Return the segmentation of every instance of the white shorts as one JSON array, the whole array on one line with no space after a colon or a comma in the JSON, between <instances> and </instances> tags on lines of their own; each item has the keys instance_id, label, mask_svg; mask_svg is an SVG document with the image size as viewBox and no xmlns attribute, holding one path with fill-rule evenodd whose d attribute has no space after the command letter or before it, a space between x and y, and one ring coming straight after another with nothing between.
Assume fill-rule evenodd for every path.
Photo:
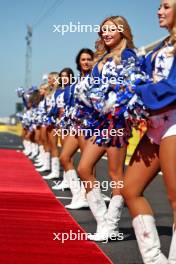
<instances>
[{"instance_id":1,"label":"white shorts","mask_svg":"<svg viewBox=\"0 0 176 264\"><path fill-rule=\"evenodd\" d=\"M149 117L150 122L150 126L147 131L146 135L149 137L152 142L159 145L162 139L167 137L176 135L176 109L173 109L160 114Z\"/></svg>"}]
</instances>

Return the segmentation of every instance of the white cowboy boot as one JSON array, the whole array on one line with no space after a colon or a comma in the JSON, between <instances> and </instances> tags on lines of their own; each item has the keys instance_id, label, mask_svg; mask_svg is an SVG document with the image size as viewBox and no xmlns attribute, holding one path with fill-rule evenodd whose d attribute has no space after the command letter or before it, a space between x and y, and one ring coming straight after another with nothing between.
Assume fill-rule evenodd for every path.
<instances>
[{"instance_id":1,"label":"white cowboy boot","mask_svg":"<svg viewBox=\"0 0 176 264\"><path fill-rule=\"evenodd\" d=\"M49 175L45 176L42 177L46 180L48 180L58 178L59 178L60 174L60 162L58 157L52 157L51 162L51 173Z\"/></svg>"},{"instance_id":2,"label":"white cowboy boot","mask_svg":"<svg viewBox=\"0 0 176 264\"><path fill-rule=\"evenodd\" d=\"M42 160L39 162L34 164L34 165L36 168L40 168L40 167L44 166L44 159L42 162ZM44 153L44 155L45 155L45 154Z\"/></svg>"},{"instance_id":3,"label":"white cowboy boot","mask_svg":"<svg viewBox=\"0 0 176 264\"><path fill-rule=\"evenodd\" d=\"M88 207L88 204L85 195L85 191L83 194L83 189L81 187L80 183L80 179L79 179L75 170L70 170L65 173L65 177L68 183L73 196L72 199L71 203L65 206L66 208L71 209L79 209L84 207Z\"/></svg>"},{"instance_id":4,"label":"white cowboy boot","mask_svg":"<svg viewBox=\"0 0 176 264\"><path fill-rule=\"evenodd\" d=\"M43 157L42 156L45 151L44 150L44 146L43 145L39 145L39 154L35 159L35 164L39 163L39 161L40 163Z\"/></svg>"},{"instance_id":5,"label":"white cowboy boot","mask_svg":"<svg viewBox=\"0 0 176 264\"><path fill-rule=\"evenodd\" d=\"M168 260L169 262L167 263L172 264L176 264L176 227L174 224L173 227L173 234L170 247L169 256Z\"/></svg>"},{"instance_id":6,"label":"white cowboy boot","mask_svg":"<svg viewBox=\"0 0 176 264\"><path fill-rule=\"evenodd\" d=\"M110 237L114 237L118 236L119 232L118 224L120 220L124 204L124 200L122 196L123 195L116 195L111 198L108 209L106 216L106 220L108 225L109 233L112 236Z\"/></svg>"},{"instance_id":7,"label":"white cowboy boot","mask_svg":"<svg viewBox=\"0 0 176 264\"><path fill-rule=\"evenodd\" d=\"M94 235L88 235L88 239L99 242L107 240L109 237L109 232L108 225L106 220L107 208L102 196L100 188L94 188L89 192L87 194L87 200L92 213L95 218L97 223L97 227L96 232Z\"/></svg>"},{"instance_id":8,"label":"white cowboy boot","mask_svg":"<svg viewBox=\"0 0 176 264\"><path fill-rule=\"evenodd\" d=\"M31 144L31 149L32 151L30 155L29 156L30 159L34 159L38 154L38 144L34 143Z\"/></svg>"},{"instance_id":9,"label":"white cowboy boot","mask_svg":"<svg viewBox=\"0 0 176 264\"><path fill-rule=\"evenodd\" d=\"M161 251L160 246L160 242L154 219L152 215L139 215L133 219L133 228L134 228L138 244L143 260L144 264L168 264L168 261Z\"/></svg>"},{"instance_id":10,"label":"white cowboy boot","mask_svg":"<svg viewBox=\"0 0 176 264\"><path fill-rule=\"evenodd\" d=\"M45 152L44 157L44 162L42 167L40 168L36 168L37 171L42 172L49 171L50 169L50 152Z\"/></svg>"},{"instance_id":11,"label":"white cowboy boot","mask_svg":"<svg viewBox=\"0 0 176 264\"><path fill-rule=\"evenodd\" d=\"M45 160L45 153L46 153L44 149L40 155L40 160L39 161L34 163L34 166L37 168L44 166Z\"/></svg>"},{"instance_id":12,"label":"white cowboy boot","mask_svg":"<svg viewBox=\"0 0 176 264\"><path fill-rule=\"evenodd\" d=\"M28 145L28 141L24 139L23 142L22 140L23 146L24 148L22 152L26 155L25 153L27 152Z\"/></svg>"},{"instance_id":13,"label":"white cowboy boot","mask_svg":"<svg viewBox=\"0 0 176 264\"><path fill-rule=\"evenodd\" d=\"M66 179L65 174L66 173L64 170L63 176L63 180L58 183L57 183L51 188L54 190L60 190L64 191L66 189L70 189L69 186L69 184Z\"/></svg>"},{"instance_id":14,"label":"white cowboy boot","mask_svg":"<svg viewBox=\"0 0 176 264\"><path fill-rule=\"evenodd\" d=\"M23 142L25 149L24 148L23 153L27 156L31 154L31 141L26 140L24 141Z\"/></svg>"}]
</instances>

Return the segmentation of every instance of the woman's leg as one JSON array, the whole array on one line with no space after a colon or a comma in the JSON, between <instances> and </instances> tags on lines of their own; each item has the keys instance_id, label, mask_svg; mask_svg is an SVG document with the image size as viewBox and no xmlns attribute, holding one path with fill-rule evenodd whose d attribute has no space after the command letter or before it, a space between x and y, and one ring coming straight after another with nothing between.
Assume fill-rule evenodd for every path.
<instances>
[{"instance_id":1,"label":"woman's leg","mask_svg":"<svg viewBox=\"0 0 176 264\"><path fill-rule=\"evenodd\" d=\"M25 155L29 155L31 152L31 143L28 137L27 138L27 133L28 133L27 129L26 129L22 127L21 137L22 137L24 149L23 152Z\"/></svg>"},{"instance_id":2,"label":"woman's leg","mask_svg":"<svg viewBox=\"0 0 176 264\"><path fill-rule=\"evenodd\" d=\"M49 175L45 176L42 177L47 180L59 178L60 174L60 167L59 154L58 145L57 147L58 141L58 135L56 135L52 125L47 129L49 144L50 148L51 160L51 173Z\"/></svg>"},{"instance_id":3,"label":"woman's leg","mask_svg":"<svg viewBox=\"0 0 176 264\"><path fill-rule=\"evenodd\" d=\"M113 189L112 187L112 192L113 196L115 195L119 195L121 194L119 186L120 185L118 184L123 185L123 181L124 167L126 155L126 146L122 148L112 147L107 148L108 167L109 176L110 176L112 183L116 183L114 187Z\"/></svg>"},{"instance_id":4,"label":"woman's leg","mask_svg":"<svg viewBox=\"0 0 176 264\"><path fill-rule=\"evenodd\" d=\"M47 130L47 126L42 126L41 129L41 138L44 146L45 152L50 152L50 149L48 139Z\"/></svg>"},{"instance_id":5,"label":"woman's leg","mask_svg":"<svg viewBox=\"0 0 176 264\"><path fill-rule=\"evenodd\" d=\"M42 126L40 126L37 128L38 134L38 138L39 150L39 154L35 161L35 166L41 166L43 165L44 153L45 153L42 137Z\"/></svg>"},{"instance_id":6,"label":"woman's leg","mask_svg":"<svg viewBox=\"0 0 176 264\"><path fill-rule=\"evenodd\" d=\"M59 157L58 142L58 135L56 134L55 133L53 129L53 127L50 127L48 130L48 136L50 148L51 156L54 157Z\"/></svg>"},{"instance_id":7,"label":"woman's leg","mask_svg":"<svg viewBox=\"0 0 176 264\"><path fill-rule=\"evenodd\" d=\"M60 190L64 191L66 189L70 189L69 185L65 176L65 172L66 173L64 169L63 174L63 180L61 181L55 182L57 183L53 186L52 187L53 190ZM67 139L67 136L65 136L61 134L61 136L59 138L61 146L61 149L64 149L64 145ZM60 155L59 158L60 160Z\"/></svg>"},{"instance_id":8,"label":"woman's leg","mask_svg":"<svg viewBox=\"0 0 176 264\"><path fill-rule=\"evenodd\" d=\"M42 126L41 129L41 139L43 143L44 149L45 153L44 151L43 158L43 162L39 164L40 168L37 168L37 171L41 172L50 171L51 166L50 163L50 147L48 137L48 131L49 127L45 126Z\"/></svg>"},{"instance_id":9,"label":"woman's leg","mask_svg":"<svg viewBox=\"0 0 176 264\"><path fill-rule=\"evenodd\" d=\"M81 186L80 180L77 174L73 164L72 159L73 155L75 154L79 147L78 138L70 135L65 140L63 148L61 152L60 159L65 171L64 177L70 188L72 195L72 200L70 204L66 205L66 208L71 209L78 209L84 207L88 207L87 201L85 200L85 196L82 191Z\"/></svg>"},{"instance_id":10,"label":"woman's leg","mask_svg":"<svg viewBox=\"0 0 176 264\"><path fill-rule=\"evenodd\" d=\"M81 155L82 154L87 145L87 142L90 140L86 140L84 136L80 135L82 136L78 136L78 141L79 147L81 151ZM86 189L85 189L83 181L80 182L81 186L81 190L80 199L84 201L84 203L85 205L86 203L88 208L88 204L86 196ZM95 166L93 170L94 178L95 176Z\"/></svg>"},{"instance_id":11,"label":"woman's leg","mask_svg":"<svg viewBox=\"0 0 176 264\"><path fill-rule=\"evenodd\" d=\"M37 150L36 147L34 138L35 136L35 130L31 131L28 130L25 136L25 138L28 142L28 152L25 154L31 159L35 158L33 157L37 155L36 150Z\"/></svg>"},{"instance_id":12,"label":"woman's leg","mask_svg":"<svg viewBox=\"0 0 176 264\"><path fill-rule=\"evenodd\" d=\"M40 144L40 128L36 128L35 130L34 139L37 144Z\"/></svg>"},{"instance_id":13,"label":"woman's leg","mask_svg":"<svg viewBox=\"0 0 176 264\"><path fill-rule=\"evenodd\" d=\"M70 137L74 139L69 139L69 140L65 148L65 144L69 136L65 136L61 136L61 140L62 150L60 158L64 168L67 170L64 169L63 180L62 182L58 184L58 182L55 186L51 187L55 190L63 190L70 187L69 186L69 185L66 178L68 178L66 174L66 177L65 175L66 171L73 170L71 171L73 172L74 170L75 177L76 175L74 168L72 157L76 152L78 149L79 148L81 149L81 153L86 144L86 139L85 141L84 137L79 136L78 138L73 138L73 136L70 136ZM70 145L72 146L70 149ZM84 189L84 187L81 188ZM85 201L85 196L84 199ZM69 154L68 152L69 150Z\"/></svg>"},{"instance_id":14,"label":"woman's leg","mask_svg":"<svg viewBox=\"0 0 176 264\"><path fill-rule=\"evenodd\" d=\"M30 141L32 141L32 132L28 131L27 131L26 135L26 139Z\"/></svg>"},{"instance_id":15,"label":"woman's leg","mask_svg":"<svg viewBox=\"0 0 176 264\"><path fill-rule=\"evenodd\" d=\"M144 263L149 264L149 263L156 264L166 264L167 260L165 256L161 253L160 246L160 242L155 223L152 210L148 202L143 196L143 192L148 185L151 181L157 174L159 170L160 166L159 157L159 146L151 143L149 139L145 136L144 136L138 146L133 156L127 169L124 181L124 188L122 192L128 206L133 219L133 225L135 232L138 244Z\"/></svg>"},{"instance_id":16,"label":"woman's leg","mask_svg":"<svg viewBox=\"0 0 176 264\"><path fill-rule=\"evenodd\" d=\"M39 145L43 145L41 134L42 128L42 126L40 126L38 127L39 133Z\"/></svg>"},{"instance_id":17,"label":"woman's leg","mask_svg":"<svg viewBox=\"0 0 176 264\"><path fill-rule=\"evenodd\" d=\"M153 214L152 210L149 204L143 196L143 192L148 185L151 181L157 174L160 168L159 155L159 146L151 143L148 137L144 136L137 147L130 161L130 163L126 171L124 179L124 188L122 189L122 193L124 197L129 209L132 216L134 217L140 214Z\"/></svg>"},{"instance_id":18,"label":"woman's leg","mask_svg":"<svg viewBox=\"0 0 176 264\"><path fill-rule=\"evenodd\" d=\"M38 154L39 150L38 142L39 136L38 130L36 127L31 134L31 142L32 140L31 147L31 155L28 157L31 159L35 159Z\"/></svg>"},{"instance_id":19,"label":"woman's leg","mask_svg":"<svg viewBox=\"0 0 176 264\"><path fill-rule=\"evenodd\" d=\"M61 151L60 156L60 160L63 167L65 171L72 170L74 169L74 166L72 160L73 155L75 154L79 147L78 143L78 139L76 137L72 136L68 135L70 136L67 136L64 142L64 145Z\"/></svg>"},{"instance_id":20,"label":"woman's leg","mask_svg":"<svg viewBox=\"0 0 176 264\"><path fill-rule=\"evenodd\" d=\"M62 147L63 147L65 142L66 142L67 136L60 136L60 142Z\"/></svg>"},{"instance_id":21,"label":"woman's leg","mask_svg":"<svg viewBox=\"0 0 176 264\"><path fill-rule=\"evenodd\" d=\"M78 168L78 172L80 176L80 177L84 182L87 194L87 200L90 208L96 220L97 224L96 232L94 235L90 235L88 236L90 240L99 241L103 241L108 239L108 228L106 220L107 208L102 196L100 187L100 183L97 181L93 172L95 165L99 160L105 152L107 150L103 147L100 147L95 144L93 144L93 142L89 140L86 145L86 146L83 151L80 162Z\"/></svg>"},{"instance_id":22,"label":"woman's leg","mask_svg":"<svg viewBox=\"0 0 176 264\"><path fill-rule=\"evenodd\" d=\"M21 136L22 139L25 139L25 135L27 134L27 130L26 129L22 127Z\"/></svg>"},{"instance_id":23,"label":"woman's leg","mask_svg":"<svg viewBox=\"0 0 176 264\"><path fill-rule=\"evenodd\" d=\"M96 164L105 152L106 151L105 148L101 147L100 147L89 140L88 142L87 140L86 146L83 151L78 167L78 174L79 174L82 181L84 181L85 188L87 193L92 190L94 183L97 184L96 179L94 174L93 171Z\"/></svg>"},{"instance_id":24,"label":"woman's leg","mask_svg":"<svg viewBox=\"0 0 176 264\"><path fill-rule=\"evenodd\" d=\"M78 141L79 147L81 151L82 153L85 147L86 147L87 141L84 137L85 136L78 136Z\"/></svg>"},{"instance_id":25,"label":"woman's leg","mask_svg":"<svg viewBox=\"0 0 176 264\"><path fill-rule=\"evenodd\" d=\"M37 130L36 137L37 135L36 141L38 142L39 146L39 154L36 159L36 161L35 159L36 165L37 165L41 163L42 163L43 158L44 154L44 148L42 140L41 133L42 128L43 127L39 126L38 125Z\"/></svg>"},{"instance_id":26,"label":"woman's leg","mask_svg":"<svg viewBox=\"0 0 176 264\"><path fill-rule=\"evenodd\" d=\"M83 136L79 136L78 139L78 143L82 154L83 151L86 147L88 143L88 142L92 140L91 138L89 139L85 139L85 137ZM93 171L94 176L96 179L96 166L94 166Z\"/></svg>"},{"instance_id":27,"label":"woman's leg","mask_svg":"<svg viewBox=\"0 0 176 264\"><path fill-rule=\"evenodd\" d=\"M167 191L169 200L171 204L173 212L173 234L169 255L169 264L173 264L176 263L176 136L171 136L163 139L162 139L160 146L160 154L159 152L161 166L161 170L162 170Z\"/></svg>"},{"instance_id":28,"label":"woman's leg","mask_svg":"<svg viewBox=\"0 0 176 264\"><path fill-rule=\"evenodd\" d=\"M113 195L110 201L106 218L109 229L109 233L113 236L117 236L119 234L118 231L118 226L121 216L124 204L124 200L122 195L121 194L121 189L123 186L123 180L124 168L126 153L127 147L125 146L121 148L113 147L111 147L107 148L108 168L109 174L111 179L111 183L112 195Z\"/></svg>"}]
</instances>

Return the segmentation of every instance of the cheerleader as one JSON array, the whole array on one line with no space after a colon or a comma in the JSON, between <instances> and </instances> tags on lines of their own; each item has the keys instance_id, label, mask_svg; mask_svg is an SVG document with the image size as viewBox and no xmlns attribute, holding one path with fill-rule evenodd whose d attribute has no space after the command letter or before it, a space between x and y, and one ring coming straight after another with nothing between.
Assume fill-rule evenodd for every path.
<instances>
[{"instance_id":1,"label":"cheerleader","mask_svg":"<svg viewBox=\"0 0 176 264\"><path fill-rule=\"evenodd\" d=\"M34 115L36 110L36 106L38 103L38 91L36 87L34 86L31 87L31 88L26 91L20 88L16 91L18 92L18 96L22 98L25 109L25 111L21 117L22 127L22 135L24 147L24 151L23 151L25 155L29 156L29 158L33 158L33 156L37 155L38 150L38 146L35 142L34 135Z\"/></svg>"},{"instance_id":2,"label":"cheerleader","mask_svg":"<svg viewBox=\"0 0 176 264\"><path fill-rule=\"evenodd\" d=\"M38 128L38 122L37 118L38 114L38 106L41 98L40 95L39 90L35 90L30 97L29 100L30 101L32 105L31 112L31 123L30 130L32 134L32 141L31 154L29 156L30 159L34 160L38 154L39 150L39 140L40 134Z\"/></svg>"},{"instance_id":3,"label":"cheerleader","mask_svg":"<svg viewBox=\"0 0 176 264\"><path fill-rule=\"evenodd\" d=\"M114 16L106 19L101 23L99 36L101 37L96 43L97 52L95 53L96 63L92 71L93 79L100 79L100 84L96 85L95 80L93 86L90 90L96 92L89 92L89 97L92 98L91 102L96 110L91 112L89 123L92 123L92 130L94 130L94 125L101 132L99 136L93 136L92 141L88 141L84 150L78 167L78 172L82 181L84 181L87 194L87 200L90 208L97 222L97 229L95 235L89 235L89 239L97 241L102 241L115 236L115 237L119 235L118 228L118 223L120 219L124 202L121 192L121 188L123 187L123 171L128 141L132 131L128 131L124 117L116 118L116 111L120 111L118 107L110 112L109 103L113 106L111 95L115 96L114 104L117 99L116 88L123 86L123 80L125 77L124 70L135 67L137 60L135 53L133 50L134 46L131 30L126 20L120 16ZM107 154L108 162L108 170L111 180L114 184L112 190L112 197L110 201L108 209L102 197L100 188L97 184L97 181L93 174L94 166L105 153ZM115 129L115 135L109 135L104 139L102 133L104 128L109 131ZM98 101L99 94L102 94L103 99ZM102 113L97 115L100 107ZM104 85L102 84L105 78L107 80ZM91 107L89 100L86 105ZM125 92L121 93L125 96Z\"/></svg>"},{"instance_id":4,"label":"cheerleader","mask_svg":"<svg viewBox=\"0 0 176 264\"><path fill-rule=\"evenodd\" d=\"M45 155L44 146L45 138L43 138L42 128L43 124L43 117L46 113L45 104L45 97L47 96L48 88L48 84L44 83L40 85L39 90L40 96L40 100L37 111L37 124L36 137L36 141L38 141L39 147L39 155L36 157L34 165L37 166L41 167L43 164L44 157Z\"/></svg>"},{"instance_id":5,"label":"cheerleader","mask_svg":"<svg viewBox=\"0 0 176 264\"><path fill-rule=\"evenodd\" d=\"M62 149L60 157L60 160L65 172L65 178L69 186L73 196L70 204L65 207L71 209L78 209L84 207L88 207L87 201L85 197L85 192L84 185L80 184L80 180L77 174L72 161L73 156L77 151L80 147L81 153L85 147L86 143L84 137L76 133L76 135L71 135L71 134L67 136ZM75 82L69 87L65 90L64 98L65 100L65 114L63 118L65 124L62 126L70 132L74 130L76 132L77 128L72 121L72 117L76 104L74 96L76 87L86 76L90 74L91 69L91 65L93 58L93 52L89 49L81 49L76 58L77 69L81 73L76 83ZM60 189L61 186L57 187Z\"/></svg>"},{"instance_id":6,"label":"cheerleader","mask_svg":"<svg viewBox=\"0 0 176 264\"><path fill-rule=\"evenodd\" d=\"M125 176L123 194L133 219L133 224L138 244L144 263L151 264L163 264L167 263L172 264L176 263L176 154L176 66L176 0L162 0L158 12L159 23L161 28L167 28L169 32L169 36L146 57L146 70L153 79L153 83L137 86L135 90L148 108L150 113L149 121L149 126L145 136L141 140L131 160ZM173 212L173 233L168 260L161 251L160 242L156 227L152 209L149 203L143 195L144 190L156 176L160 169L162 170L169 200L171 204Z\"/></svg>"},{"instance_id":7,"label":"cheerleader","mask_svg":"<svg viewBox=\"0 0 176 264\"><path fill-rule=\"evenodd\" d=\"M54 93L52 97L52 107L49 113L47 114L48 118L52 119L52 130L51 130L49 139L50 143L51 155L52 156L51 161L52 165L51 168L52 170L50 174L42 177L47 180L58 178L59 178L60 174L60 168L58 171L58 167L54 165L59 156L58 145L58 133L55 132L59 129L58 128L56 124L58 118L59 120L63 112L64 104L64 90L66 86L70 85L70 82L74 76L72 69L68 68L64 68L59 74L57 82L58 82L59 86L59 87ZM65 139L61 139L61 144L63 144Z\"/></svg>"},{"instance_id":8,"label":"cheerleader","mask_svg":"<svg viewBox=\"0 0 176 264\"><path fill-rule=\"evenodd\" d=\"M27 94L25 92L24 88L20 87L19 88L18 87L16 91L18 96L18 97L22 98L23 103L24 111L23 113L18 113L17 116L22 125L22 128L21 137L23 141L23 144L24 148L23 153L28 156L29 155L31 154L31 142L32 141L28 140L27 135L28 131L26 126L24 124L24 118L26 114L27 110L29 110L30 107L29 106L27 98Z\"/></svg>"},{"instance_id":9,"label":"cheerleader","mask_svg":"<svg viewBox=\"0 0 176 264\"><path fill-rule=\"evenodd\" d=\"M44 140L44 149L45 151L43 163L41 167L36 169L38 170L36 171L43 172L50 172L51 169L54 170L55 178L59 178L60 164L58 156L59 156L58 149L55 148L55 144L53 144L54 131L53 130L53 123L55 123L54 119L49 117L48 115L50 112L52 108L52 104L54 103L54 94L58 87L58 78L59 74L56 72L51 72L48 76L48 93L45 99L45 105L46 113L43 117L42 136ZM50 164L50 159L52 155L52 159Z\"/></svg>"}]
</instances>

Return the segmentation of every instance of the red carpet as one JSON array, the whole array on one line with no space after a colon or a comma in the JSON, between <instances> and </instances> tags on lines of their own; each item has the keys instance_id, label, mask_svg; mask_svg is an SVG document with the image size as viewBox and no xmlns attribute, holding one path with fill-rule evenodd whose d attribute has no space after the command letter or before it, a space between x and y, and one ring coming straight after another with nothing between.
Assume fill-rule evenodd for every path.
<instances>
[{"instance_id":1,"label":"red carpet","mask_svg":"<svg viewBox=\"0 0 176 264\"><path fill-rule=\"evenodd\" d=\"M112 263L104 253L100 250L96 244L85 240L68 240L63 243L59 240L62 236L57 233L65 233L70 234L70 230L76 234L84 232L65 209L61 203L57 201L47 185L39 174L35 170L32 164L22 153L10 150L0 150L0 264L79 264L96 263L107 264ZM54 232L58 236L53 236Z\"/></svg>"}]
</instances>

